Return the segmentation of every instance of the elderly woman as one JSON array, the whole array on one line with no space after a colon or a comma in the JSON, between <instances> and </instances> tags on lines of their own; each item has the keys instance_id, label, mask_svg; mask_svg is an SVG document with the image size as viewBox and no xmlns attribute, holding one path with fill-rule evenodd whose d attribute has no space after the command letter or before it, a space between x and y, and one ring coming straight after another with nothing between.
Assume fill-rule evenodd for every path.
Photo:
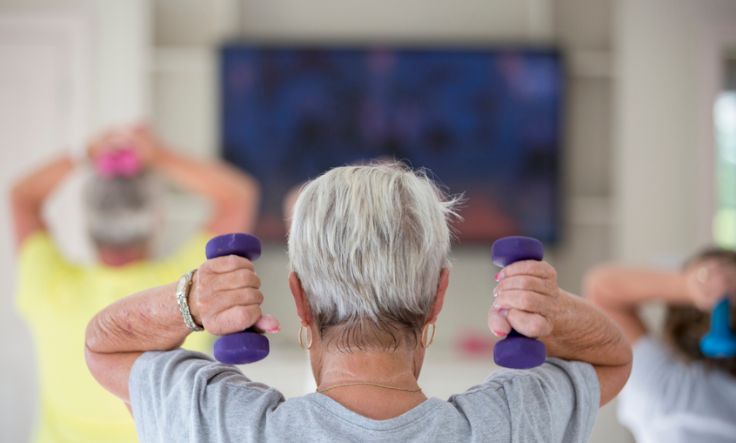
<instances>
[{"instance_id":1,"label":"elderly woman","mask_svg":"<svg viewBox=\"0 0 736 443\"><path fill-rule=\"evenodd\" d=\"M287 400L278 390L246 378L238 368L213 362L206 356L177 348L190 333L176 304L175 283L143 291L106 308L88 326L86 346L88 367L100 383L131 406L142 442L229 441L372 441L587 442L599 405L611 399L624 384L629 372L630 350L617 328L590 304L557 288L555 270L546 262L519 262L501 270L494 307L489 311L489 327L499 336L512 328L545 341L551 356L545 365L529 371L498 371L472 388L445 401L425 396L417 381L448 286L450 237L447 219L453 215L453 202L445 200L430 180L397 164L338 167L306 185L296 202L289 238L290 275L289 284L303 328L302 342L309 352L318 392ZM276 320L261 313L260 282L250 261L231 255L210 260L198 267L188 301L194 321L214 334L227 334L252 326L268 332L279 329Z\"/></svg>"},{"instance_id":2,"label":"elderly woman","mask_svg":"<svg viewBox=\"0 0 736 443\"><path fill-rule=\"evenodd\" d=\"M39 365L40 405L34 441L38 443L128 443L136 439L135 426L124 406L107 394L90 375L85 365L82 345L86 324L102 308L134 291L142 285L159 285L177 278L182 268L195 266L200 263L206 241L211 235L252 227L259 195L254 180L220 162L204 162L176 153L144 126L108 132L95 139L88 148L92 160L98 163L97 173L90 176L84 191L84 207L87 225L86 230L97 254L97 263L88 265L71 262L61 252L49 232L42 213L47 199L79 165L70 156L62 156L31 172L16 182L11 194L11 207L18 250L19 271L17 304L33 335ZM158 203L153 180L154 176L165 179L183 189L199 195L211 203L212 213L206 224L174 253L162 259L152 259L149 249L157 231ZM209 349L211 340L201 333L188 341L187 346L199 349ZM127 153L126 158L114 162L107 156ZM101 159L107 159L107 165L100 165Z\"/></svg>"}]
</instances>

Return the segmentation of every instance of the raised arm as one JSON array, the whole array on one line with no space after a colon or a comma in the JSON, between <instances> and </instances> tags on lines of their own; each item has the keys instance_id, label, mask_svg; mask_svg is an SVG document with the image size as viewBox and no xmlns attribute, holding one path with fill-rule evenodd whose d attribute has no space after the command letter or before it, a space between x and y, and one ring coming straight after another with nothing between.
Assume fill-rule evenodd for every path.
<instances>
[{"instance_id":1,"label":"raised arm","mask_svg":"<svg viewBox=\"0 0 736 443\"><path fill-rule=\"evenodd\" d=\"M694 306L704 311L709 311L726 293L736 297L736 267L732 262L713 257L696 260L681 271L664 271L653 269L606 265L595 268L586 275L584 286L586 297L614 319L621 326L629 340L633 343L647 333L645 325L641 320L638 313L639 306L650 302L659 301L669 304Z\"/></svg>"},{"instance_id":2,"label":"raised arm","mask_svg":"<svg viewBox=\"0 0 736 443\"><path fill-rule=\"evenodd\" d=\"M207 199L212 205L213 211L205 227L213 234L241 231L252 231L255 225L259 202L260 192L257 182L250 176L220 161L206 161L192 158L177 152L153 134L145 125L129 130L135 146L153 168L176 184Z\"/></svg>"},{"instance_id":3,"label":"raised arm","mask_svg":"<svg viewBox=\"0 0 736 443\"><path fill-rule=\"evenodd\" d=\"M584 291L586 298L599 307L618 323L624 332L627 338L632 344L647 333L647 329L638 312L639 306L648 302L659 300L674 304L691 304L691 299L688 293L687 275L681 272L608 265L595 268L587 274L584 283Z\"/></svg>"},{"instance_id":4,"label":"raised arm","mask_svg":"<svg viewBox=\"0 0 736 443\"><path fill-rule=\"evenodd\" d=\"M70 156L62 155L28 174L15 182L11 189L10 196L11 213L14 229L15 244L18 249L29 236L38 231L47 230L42 214L43 206L49 196L74 168L74 163Z\"/></svg>"},{"instance_id":5,"label":"raised arm","mask_svg":"<svg viewBox=\"0 0 736 443\"><path fill-rule=\"evenodd\" d=\"M523 261L508 266L499 273L499 282L495 291L495 301L489 313L489 327L496 336L506 336L512 328L525 335L543 340L550 356L590 363L596 371L600 384L600 401L602 406L618 394L628 379L632 360L631 348L618 327L599 310L587 301L560 289L557 285L555 269L545 262Z\"/></svg>"},{"instance_id":6,"label":"raised arm","mask_svg":"<svg viewBox=\"0 0 736 443\"><path fill-rule=\"evenodd\" d=\"M85 352L87 364L92 374L104 388L129 403L128 382L133 363L145 351L167 351L179 347L190 333L180 313L175 294L176 283L146 290L123 299L109 306L94 317L86 327ZM263 300L260 290L260 281L250 261L234 255L207 260L195 274L189 297L189 305L194 321L214 335L223 335L243 330L253 325L264 331L277 332L279 327L277 320L269 315L262 316L260 306Z\"/></svg>"}]
</instances>

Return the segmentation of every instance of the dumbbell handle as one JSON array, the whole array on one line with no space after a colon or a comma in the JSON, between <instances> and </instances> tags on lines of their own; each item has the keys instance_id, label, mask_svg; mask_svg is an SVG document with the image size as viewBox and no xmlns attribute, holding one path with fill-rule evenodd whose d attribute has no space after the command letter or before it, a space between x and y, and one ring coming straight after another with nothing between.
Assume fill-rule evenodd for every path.
<instances>
[{"instance_id":1,"label":"dumbbell handle","mask_svg":"<svg viewBox=\"0 0 736 443\"><path fill-rule=\"evenodd\" d=\"M214 356L220 362L228 364L244 364L258 361L266 357L270 350L268 339L251 327L244 331L227 335L219 338L214 344ZM206 245L206 255L207 259L231 255L238 255L254 262L261 255L261 244L257 237L242 233L234 233L221 235L213 238Z\"/></svg>"},{"instance_id":2,"label":"dumbbell handle","mask_svg":"<svg viewBox=\"0 0 736 443\"><path fill-rule=\"evenodd\" d=\"M546 360L546 349L543 343L535 339L529 338L512 329L506 338L496 343L493 353L494 361L499 366L517 369L527 369L541 365ZM516 262L526 260L543 260L543 245L537 240L531 237L513 236L499 239L492 246L492 257L493 263L500 267L504 267Z\"/></svg>"}]
</instances>

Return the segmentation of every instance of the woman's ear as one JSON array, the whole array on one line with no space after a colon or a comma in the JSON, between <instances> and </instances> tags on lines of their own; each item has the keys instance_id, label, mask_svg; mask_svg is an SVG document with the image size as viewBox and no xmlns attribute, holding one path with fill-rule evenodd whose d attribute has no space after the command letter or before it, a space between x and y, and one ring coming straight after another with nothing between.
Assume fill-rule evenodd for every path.
<instances>
[{"instance_id":1,"label":"woman's ear","mask_svg":"<svg viewBox=\"0 0 736 443\"><path fill-rule=\"evenodd\" d=\"M440 274L437 287L437 291L431 312L428 318L427 323L435 323L437 320L439 314L442 309L445 297L446 291L448 287L449 283L449 268L442 268Z\"/></svg>"},{"instance_id":2,"label":"woman's ear","mask_svg":"<svg viewBox=\"0 0 736 443\"><path fill-rule=\"evenodd\" d=\"M298 316L301 320L302 325L309 326L312 322L311 310L300 280L297 274L292 271L289 275L288 281L290 290L293 296Z\"/></svg>"}]
</instances>

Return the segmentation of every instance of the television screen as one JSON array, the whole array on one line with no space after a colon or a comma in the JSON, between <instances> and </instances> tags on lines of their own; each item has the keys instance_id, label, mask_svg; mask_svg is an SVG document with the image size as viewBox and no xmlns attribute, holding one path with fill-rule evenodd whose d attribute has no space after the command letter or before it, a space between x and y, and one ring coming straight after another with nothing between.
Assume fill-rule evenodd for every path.
<instances>
[{"instance_id":1,"label":"television screen","mask_svg":"<svg viewBox=\"0 0 736 443\"><path fill-rule=\"evenodd\" d=\"M563 75L559 53L552 49L504 48L293 47L232 44L221 49L221 141L224 158L258 178L262 187L262 206L256 233L266 239L284 239L284 199L304 182L336 166L379 159L399 159L416 168L427 168L449 194L464 194L463 221L455 225L460 241L487 242L504 235L528 235L553 243L559 235L560 188L558 182L558 166L561 153L561 119L563 88Z\"/></svg>"}]
</instances>

